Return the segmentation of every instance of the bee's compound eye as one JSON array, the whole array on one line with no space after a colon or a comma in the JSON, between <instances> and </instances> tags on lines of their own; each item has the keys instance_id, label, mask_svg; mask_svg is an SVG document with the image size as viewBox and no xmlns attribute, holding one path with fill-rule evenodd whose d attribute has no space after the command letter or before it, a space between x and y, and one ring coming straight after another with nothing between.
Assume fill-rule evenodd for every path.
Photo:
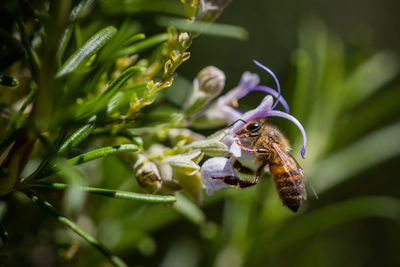
<instances>
[{"instance_id":1,"label":"bee's compound eye","mask_svg":"<svg viewBox=\"0 0 400 267\"><path fill-rule=\"evenodd\" d=\"M257 121L258 122L249 123L251 124L247 125L246 129L251 132L253 132L257 131L261 128L262 124L261 123Z\"/></svg>"}]
</instances>

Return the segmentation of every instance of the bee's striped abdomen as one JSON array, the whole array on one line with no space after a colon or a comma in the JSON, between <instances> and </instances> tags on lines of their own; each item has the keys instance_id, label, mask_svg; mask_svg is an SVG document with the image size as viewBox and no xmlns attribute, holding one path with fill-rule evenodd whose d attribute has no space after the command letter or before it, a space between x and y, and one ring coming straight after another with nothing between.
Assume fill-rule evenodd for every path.
<instances>
[{"instance_id":1,"label":"bee's striped abdomen","mask_svg":"<svg viewBox=\"0 0 400 267\"><path fill-rule=\"evenodd\" d=\"M306 193L303 184L302 175L298 169L288 169L286 165L279 161L275 161L269 165L269 168L277 190L280 197L284 205L285 205L295 212L298 210L302 203L302 199L305 198Z\"/></svg>"}]
</instances>

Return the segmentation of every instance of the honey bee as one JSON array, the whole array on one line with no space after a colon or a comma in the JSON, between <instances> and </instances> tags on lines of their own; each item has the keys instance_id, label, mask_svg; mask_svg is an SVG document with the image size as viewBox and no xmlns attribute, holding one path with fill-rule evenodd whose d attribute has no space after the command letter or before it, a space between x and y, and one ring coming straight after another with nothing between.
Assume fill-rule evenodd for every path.
<instances>
[{"instance_id":1,"label":"honey bee","mask_svg":"<svg viewBox=\"0 0 400 267\"><path fill-rule=\"evenodd\" d=\"M225 183L238 186L244 188L257 184L263 172L264 168L268 165L270 172L279 195L283 203L294 212L297 212L302 203L306 198L306 192L304 183L307 179L302 169L294 158L289 152L290 148L289 142L277 128L264 122L263 120L254 120L249 122L236 134L235 141L241 148L242 150L250 152L254 155L258 167L253 181L245 180L235 176L228 176L221 178ZM237 161L232 165L240 172L250 173L249 169L243 166ZM317 196L313 188L313 193Z\"/></svg>"}]
</instances>

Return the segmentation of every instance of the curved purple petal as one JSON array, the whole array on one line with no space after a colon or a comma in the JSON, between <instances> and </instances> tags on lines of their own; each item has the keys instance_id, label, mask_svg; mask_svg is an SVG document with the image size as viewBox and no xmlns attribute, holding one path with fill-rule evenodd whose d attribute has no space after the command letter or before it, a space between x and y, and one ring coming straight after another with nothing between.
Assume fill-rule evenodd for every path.
<instances>
[{"instance_id":1,"label":"curved purple petal","mask_svg":"<svg viewBox=\"0 0 400 267\"><path fill-rule=\"evenodd\" d=\"M238 120L242 118L243 114L235 109L227 105L221 105L220 109L224 115L225 119L228 123L229 124L233 123Z\"/></svg>"},{"instance_id":2,"label":"curved purple petal","mask_svg":"<svg viewBox=\"0 0 400 267\"><path fill-rule=\"evenodd\" d=\"M299 121L294 117L291 115L284 112L274 110L270 110L272 111L268 112L267 116L271 116L282 117L287 119L293 122L299 129L300 130L303 137L303 146L301 150L301 156L304 158L302 159L306 158L304 156L306 151L307 143L307 138L306 133L303 127Z\"/></svg>"},{"instance_id":3,"label":"curved purple petal","mask_svg":"<svg viewBox=\"0 0 400 267\"><path fill-rule=\"evenodd\" d=\"M220 101L224 103L224 104L228 104L241 98L248 94L250 88L254 87L258 84L259 84L260 79L258 75L254 73L246 72L244 72L241 77L239 84L225 95L221 97L220 96Z\"/></svg>"},{"instance_id":4,"label":"curved purple petal","mask_svg":"<svg viewBox=\"0 0 400 267\"><path fill-rule=\"evenodd\" d=\"M272 109L274 109L279 101L281 93L280 85L278 80L275 74L268 68L260 63L256 60L253 60L254 63L261 68L268 72L273 78L277 86L278 93L278 97L276 97L276 100L272 107Z\"/></svg>"},{"instance_id":5,"label":"curved purple petal","mask_svg":"<svg viewBox=\"0 0 400 267\"><path fill-rule=\"evenodd\" d=\"M251 87L250 91L262 91L272 95L273 96L281 103L284 108L286 113L289 113L290 111L289 106L284 98L275 90L266 86L256 86L252 88ZM274 107L275 106L271 107L274 108Z\"/></svg>"},{"instance_id":6,"label":"curved purple petal","mask_svg":"<svg viewBox=\"0 0 400 267\"><path fill-rule=\"evenodd\" d=\"M273 99L271 95L267 95L256 108L247 112L242 115L241 119L247 122L260 118L268 116L269 112L271 112L271 107L273 103ZM232 130L235 134L236 133L243 127L243 124L238 124L233 126Z\"/></svg>"}]
</instances>

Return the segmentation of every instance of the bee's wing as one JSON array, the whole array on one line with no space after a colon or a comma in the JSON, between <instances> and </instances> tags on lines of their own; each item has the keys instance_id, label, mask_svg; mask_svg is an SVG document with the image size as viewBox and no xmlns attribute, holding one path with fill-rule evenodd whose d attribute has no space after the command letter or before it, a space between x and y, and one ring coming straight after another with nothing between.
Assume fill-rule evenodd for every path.
<instances>
[{"instance_id":1,"label":"bee's wing","mask_svg":"<svg viewBox=\"0 0 400 267\"><path fill-rule=\"evenodd\" d=\"M314 188L309 180L305 174L303 170L298 163L294 157L290 155L295 163L296 163L301 173L301 176L304 182L308 184L316 199L318 199L318 194L316 192L315 188Z\"/></svg>"},{"instance_id":2,"label":"bee's wing","mask_svg":"<svg viewBox=\"0 0 400 267\"><path fill-rule=\"evenodd\" d=\"M273 143L271 145L274 150L275 150L276 154L281 160L285 169L289 172L291 170L296 170L299 172L299 176L303 183L300 186L303 188L304 194L304 199L306 199L306 191L304 185L304 183L307 183L310 187L313 193L318 200L318 195L306 176L303 170L298 163L294 157L290 154L282 150L277 144Z\"/></svg>"}]
</instances>

